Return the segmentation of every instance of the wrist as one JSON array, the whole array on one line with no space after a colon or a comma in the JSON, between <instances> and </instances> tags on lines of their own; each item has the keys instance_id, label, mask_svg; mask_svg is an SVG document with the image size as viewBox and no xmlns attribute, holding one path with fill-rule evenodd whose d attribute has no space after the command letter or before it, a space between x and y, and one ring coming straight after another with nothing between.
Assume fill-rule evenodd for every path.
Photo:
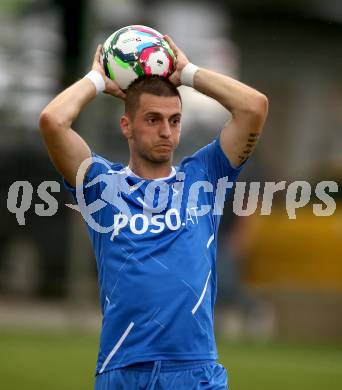
<instances>
[{"instance_id":1,"label":"wrist","mask_svg":"<svg viewBox=\"0 0 342 390\"><path fill-rule=\"evenodd\" d=\"M104 91L105 89L105 83L104 79L102 75L99 71L95 70L92 70L83 77L91 81L95 87L96 90L96 94L100 94L99 93Z\"/></svg>"},{"instance_id":2,"label":"wrist","mask_svg":"<svg viewBox=\"0 0 342 390\"><path fill-rule=\"evenodd\" d=\"M185 85L190 87L194 87L194 77L196 73L199 69L199 67L189 62L185 66L182 70L181 72L180 79L182 85Z\"/></svg>"}]
</instances>

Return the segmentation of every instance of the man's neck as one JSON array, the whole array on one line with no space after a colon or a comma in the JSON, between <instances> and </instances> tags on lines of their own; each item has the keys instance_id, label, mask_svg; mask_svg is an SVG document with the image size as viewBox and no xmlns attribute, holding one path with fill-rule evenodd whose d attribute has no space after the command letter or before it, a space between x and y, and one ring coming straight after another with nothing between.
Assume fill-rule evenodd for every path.
<instances>
[{"instance_id":1,"label":"man's neck","mask_svg":"<svg viewBox=\"0 0 342 390\"><path fill-rule=\"evenodd\" d=\"M135 161L131 159L128 166L133 173L138 176L145 179L154 179L165 178L169 176L172 172L172 168L171 161L163 163L154 163L146 161Z\"/></svg>"}]
</instances>

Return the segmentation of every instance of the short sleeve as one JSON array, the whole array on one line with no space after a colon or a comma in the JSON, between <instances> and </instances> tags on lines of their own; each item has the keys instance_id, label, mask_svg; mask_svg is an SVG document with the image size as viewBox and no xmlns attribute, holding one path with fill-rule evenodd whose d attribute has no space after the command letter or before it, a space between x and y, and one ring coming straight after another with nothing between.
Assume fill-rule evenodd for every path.
<instances>
[{"instance_id":1,"label":"short sleeve","mask_svg":"<svg viewBox=\"0 0 342 390\"><path fill-rule=\"evenodd\" d=\"M90 203L97 199L103 188L102 188L104 184L101 180L101 175L105 175L116 165L109 161L93 152L92 151L91 159L92 157L91 165L90 165L84 178L82 188L85 200L88 203ZM76 200L76 188L71 185L66 179L63 179L64 186L73 196ZM93 185L87 186L90 182ZM117 167L120 168L121 166Z\"/></svg>"},{"instance_id":2,"label":"short sleeve","mask_svg":"<svg viewBox=\"0 0 342 390\"><path fill-rule=\"evenodd\" d=\"M245 162L238 167L237 168L232 166L228 158L225 154L220 144L220 138L218 135L214 140L214 141L202 148L197 151L192 157L196 159L201 165L207 174L210 182L215 185L217 184L218 180L224 177L228 177L229 182L235 182L246 162Z\"/></svg>"}]
</instances>

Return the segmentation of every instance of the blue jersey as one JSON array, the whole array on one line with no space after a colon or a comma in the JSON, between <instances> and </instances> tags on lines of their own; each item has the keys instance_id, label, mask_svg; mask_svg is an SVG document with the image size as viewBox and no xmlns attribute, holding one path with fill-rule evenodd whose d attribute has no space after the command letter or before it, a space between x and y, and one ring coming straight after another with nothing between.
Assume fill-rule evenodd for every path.
<instances>
[{"instance_id":1,"label":"blue jersey","mask_svg":"<svg viewBox=\"0 0 342 390\"><path fill-rule=\"evenodd\" d=\"M183 160L170 176L164 179L148 180L137 177L126 166L110 162L93 153L92 164L86 174L83 186L76 190L65 183L66 187L74 194L86 219L89 234L96 257L103 319L97 367L97 374L139 362L158 360L197 360L218 359L214 335L213 314L216 295L216 246L222 203L241 170L233 168L221 148L218 137L213 142Z\"/></svg>"}]
</instances>

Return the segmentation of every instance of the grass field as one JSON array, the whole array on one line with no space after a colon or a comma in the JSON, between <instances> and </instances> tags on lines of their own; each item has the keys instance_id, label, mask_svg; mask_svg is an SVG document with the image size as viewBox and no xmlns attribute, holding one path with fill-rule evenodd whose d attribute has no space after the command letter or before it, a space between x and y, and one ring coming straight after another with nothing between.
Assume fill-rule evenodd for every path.
<instances>
[{"instance_id":1,"label":"grass field","mask_svg":"<svg viewBox=\"0 0 342 390\"><path fill-rule=\"evenodd\" d=\"M95 334L73 331L63 332L0 330L0 388L4 390L80 390L93 389L93 374L97 351L97 338ZM229 372L230 390L320 390L324 389L335 390L342 390L342 346L315 344L255 343L241 342L225 342L221 340L219 344L219 350L222 363L227 367Z\"/></svg>"}]
</instances>

